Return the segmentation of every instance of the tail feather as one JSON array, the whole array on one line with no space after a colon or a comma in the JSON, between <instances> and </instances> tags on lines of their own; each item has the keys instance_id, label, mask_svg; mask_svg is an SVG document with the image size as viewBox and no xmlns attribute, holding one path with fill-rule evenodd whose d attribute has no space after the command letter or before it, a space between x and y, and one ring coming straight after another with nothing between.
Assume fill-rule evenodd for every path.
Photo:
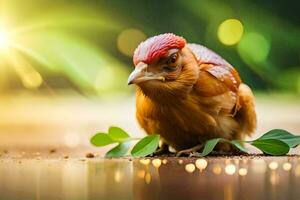
<instances>
[{"instance_id":1,"label":"tail feather","mask_svg":"<svg viewBox=\"0 0 300 200\"><path fill-rule=\"evenodd\" d=\"M248 135L249 136L256 130L257 122L256 114L255 109L255 101L254 96L250 88L245 84L241 84L239 87L239 93L238 91L239 97L239 102L240 108L237 113L235 117L239 123L242 129L241 132Z\"/></svg>"}]
</instances>

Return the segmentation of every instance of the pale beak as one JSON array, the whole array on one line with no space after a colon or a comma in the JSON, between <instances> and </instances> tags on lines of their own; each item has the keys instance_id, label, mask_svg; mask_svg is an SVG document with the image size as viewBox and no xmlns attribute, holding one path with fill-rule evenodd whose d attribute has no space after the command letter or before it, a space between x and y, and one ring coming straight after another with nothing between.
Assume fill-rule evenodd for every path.
<instances>
[{"instance_id":1,"label":"pale beak","mask_svg":"<svg viewBox=\"0 0 300 200\"><path fill-rule=\"evenodd\" d=\"M136 84L142 82L150 80L158 80L165 81L165 78L160 74L156 74L151 72L147 72L147 67L149 66L145 63L141 62L137 64L135 69L130 75L128 79L128 85L132 84Z\"/></svg>"}]
</instances>

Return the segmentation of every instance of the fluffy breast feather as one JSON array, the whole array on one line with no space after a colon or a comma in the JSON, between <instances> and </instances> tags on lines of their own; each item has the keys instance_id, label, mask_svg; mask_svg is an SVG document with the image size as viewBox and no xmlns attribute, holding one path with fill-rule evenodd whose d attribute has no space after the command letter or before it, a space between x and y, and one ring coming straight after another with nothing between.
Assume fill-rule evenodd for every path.
<instances>
[{"instance_id":1,"label":"fluffy breast feather","mask_svg":"<svg viewBox=\"0 0 300 200\"><path fill-rule=\"evenodd\" d=\"M208 139L221 136L230 139L234 130L238 128L238 125L232 117L222 114L223 112L227 112L226 109L230 110L233 102L227 100L229 93L213 97L201 97L193 91L186 99L180 101L176 101L176 104L168 105L162 105L154 101L143 95L143 93L138 91L137 94L137 118L139 123L145 130L148 134L159 133L166 142L166 143L170 144L177 149L182 149L190 147L200 142L204 142ZM226 101L226 107L220 107L218 103ZM227 135L221 130L226 128Z\"/></svg>"}]
</instances>

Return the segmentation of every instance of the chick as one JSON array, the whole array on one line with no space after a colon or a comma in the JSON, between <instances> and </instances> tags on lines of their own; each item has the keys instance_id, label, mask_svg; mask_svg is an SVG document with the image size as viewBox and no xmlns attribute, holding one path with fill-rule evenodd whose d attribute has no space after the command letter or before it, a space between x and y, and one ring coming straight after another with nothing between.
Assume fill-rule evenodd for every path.
<instances>
[{"instance_id":1,"label":"chick","mask_svg":"<svg viewBox=\"0 0 300 200\"><path fill-rule=\"evenodd\" d=\"M128 84L134 84L137 86L136 93L136 113L137 119L141 127L149 134L158 133L165 143L172 146L180 153L189 153L201 149L206 141L213 138L220 137L230 140L237 139L243 139L246 135L250 135L256 130L256 115L254 101L254 97L251 90L247 85L242 83L238 73L231 65L220 56L214 52L203 46L198 44L188 44L184 38L175 35L171 33L166 33L149 38L140 44L136 49L134 53L133 60L135 68L128 78Z\"/></svg>"}]
</instances>

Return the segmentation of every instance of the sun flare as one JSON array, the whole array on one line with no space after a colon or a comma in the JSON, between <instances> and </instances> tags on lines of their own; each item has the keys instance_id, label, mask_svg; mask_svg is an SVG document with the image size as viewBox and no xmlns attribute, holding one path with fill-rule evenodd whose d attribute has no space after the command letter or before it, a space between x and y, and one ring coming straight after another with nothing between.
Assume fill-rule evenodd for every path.
<instances>
[{"instance_id":1,"label":"sun flare","mask_svg":"<svg viewBox=\"0 0 300 200\"><path fill-rule=\"evenodd\" d=\"M5 29L1 28L0 29L0 49L3 50L4 50L10 47L10 43L11 44L9 35Z\"/></svg>"}]
</instances>

